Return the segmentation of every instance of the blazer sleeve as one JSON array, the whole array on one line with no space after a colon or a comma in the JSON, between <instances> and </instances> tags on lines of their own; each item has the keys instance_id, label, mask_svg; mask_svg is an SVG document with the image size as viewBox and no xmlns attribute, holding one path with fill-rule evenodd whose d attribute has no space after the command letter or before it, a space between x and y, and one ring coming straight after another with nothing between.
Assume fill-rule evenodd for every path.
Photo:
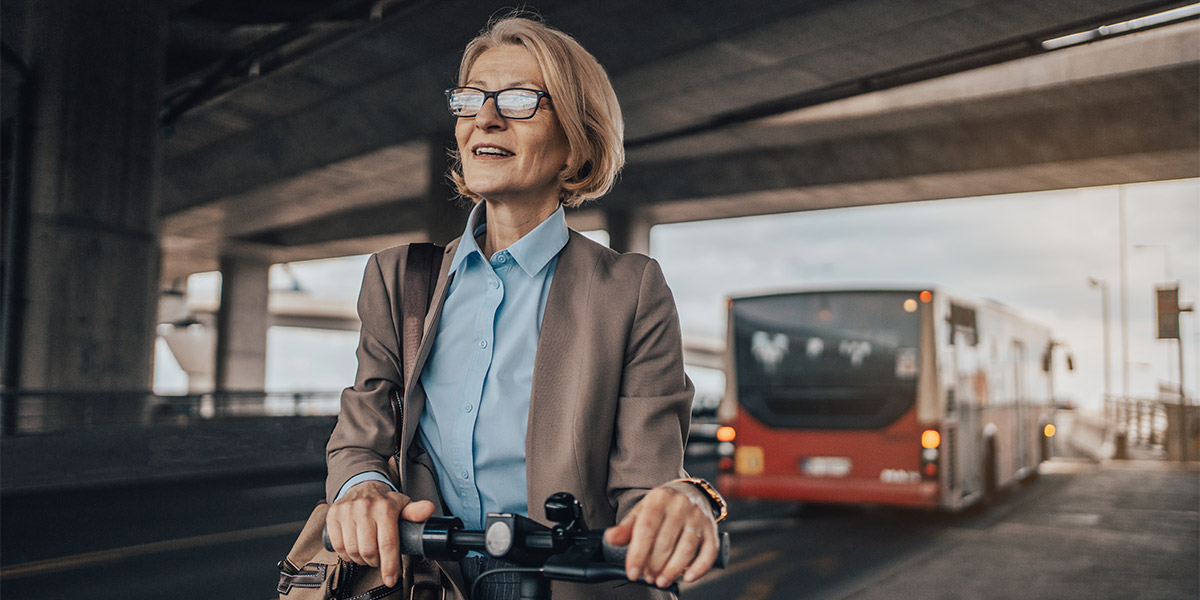
<instances>
[{"instance_id":1,"label":"blazer sleeve","mask_svg":"<svg viewBox=\"0 0 1200 600\"><path fill-rule=\"evenodd\" d=\"M609 459L609 502L616 508L618 521L623 518L642 496L651 489L675 478L686 476L683 466L684 447L689 425L694 387L684 373L681 331L676 306L658 263L648 258L641 275L635 312L626 346L612 446Z\"/></svg>"},{"instance_id":2,"label":"blazer sleeve","mask_svg":"<svg viewBox=\"0 0 1200 600\"><path fill-rule=\"evenodd\" d=\"M368 258L357 307L361 322L360 341L356 353L358 365L354 385L342 391L339 415L326 449L326 457L328 472L326 483L327 500L332 502L342 485L353 476L368 471L375 471L386 474L388 459L394 450L395 423L391 403L392 395L403 389L400 353L392 311L393 301L378 254Z\"/></svg>"}]
</instances>

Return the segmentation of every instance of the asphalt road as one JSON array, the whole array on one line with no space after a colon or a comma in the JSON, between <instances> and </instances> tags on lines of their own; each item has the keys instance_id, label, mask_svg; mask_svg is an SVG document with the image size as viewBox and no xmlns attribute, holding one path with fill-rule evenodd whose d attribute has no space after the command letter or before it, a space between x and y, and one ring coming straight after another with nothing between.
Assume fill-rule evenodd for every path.
<instances>
[{"instance_id":1,"label":"asphalt road","mask_svg":"<svg viewBox=\"0 0 1200 600\"><path fill-rule=\"evenodd\" d=\"M323 473L298 472L251 479L213 480L94 489L65 492L0 496L0 597L6 599L82 598L104 599L215 598L264 600L272 596L278 579L275 563L286 554L301 524L323 493Z\"/></svg>"},{"instance_id":2,"label":"asphalt road","mask_svg":"<svg viewBox=\"0 0 1200 600\"><path fill-rule=\"evenodd\" d=\"M220 598L262 600L273 597L277 574L274 564L288 549L300 525L321 493L320 473L295 473L265 479L197 482L101 489L70 493L6 495L0 501L0 594L5 600L25 598ZM877 581L921 569L914 558L945 554L947 540L973 539L985 544L1000 524L1032 519L1058 505L1055 498L1070 490L1094 496L1083 484L1103 475L1094 469L1050 468L1037 481L1010 492L987 510L950 515L882 508L735 504L727 526L734 548L732 567L684 588L683 598L762 600L845 598ZM1018 588L999 595L974 597L1025 597ZM691 470L703 474L705 466L693 464ZM1086 554L1090 548L1081 546L1075 551Z\"/></svg>"},{"instance_id":3,"label":"asphalt road","mask_svg":"<svg viewBox=\"0 0 1200 600\"><path fill-rule=\"evenodd\" d=\"M1073 475L1054 475L1012 491L986 510L975 509L956 515L884 507L806 506L780 506L768 504L735 505L732 510L743 517L728 524L733 549L731 568L724 572L716 572L684 590L683 599L786 600L840 598L867 581L907 562L910 558L936 549L943 540L963 530L983 531L1015 512L1035 510L1037 501L1065 485Z\"/></svg>"}]
</instances>

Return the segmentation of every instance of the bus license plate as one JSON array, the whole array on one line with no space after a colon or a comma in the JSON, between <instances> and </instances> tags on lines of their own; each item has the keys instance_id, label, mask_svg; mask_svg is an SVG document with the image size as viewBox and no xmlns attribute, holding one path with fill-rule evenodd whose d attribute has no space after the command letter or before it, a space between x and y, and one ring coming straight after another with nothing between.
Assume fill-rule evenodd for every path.
<instances>
[{"instance_id":1,"label":"bus license plate","mask_svg":"<svg viewBox=\"0 0 1200 600\"><path fill-rule=\"evenodd\" d=\"M850 472L852 464L851 459L847 457L809 457L801 460L801 472L807 475L815 477L846 477Z\"/></svg>"}]
</instances>

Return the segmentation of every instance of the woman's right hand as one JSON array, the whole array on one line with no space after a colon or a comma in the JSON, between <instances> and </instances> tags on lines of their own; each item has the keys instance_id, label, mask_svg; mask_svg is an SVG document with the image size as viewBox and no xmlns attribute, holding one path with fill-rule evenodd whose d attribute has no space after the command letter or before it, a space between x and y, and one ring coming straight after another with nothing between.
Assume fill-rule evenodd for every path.
<instances>
[{"instance_id":1,"label":"woman's right hand","mask_svg":"<svg viewBox=\"0 0 1200 600\"><path fill-rule=\"evenodd\" d=\"M332 504L327 514L326 527L332 547L341 559L380 568L385 585L393 588L400 579L399 519L418 522L427 520L434 513L434 505L428 501L413 502L406 496L394 491L385 483L378 481L367 481L351 487L344 496Z\"/></svg>"}]
</instances>

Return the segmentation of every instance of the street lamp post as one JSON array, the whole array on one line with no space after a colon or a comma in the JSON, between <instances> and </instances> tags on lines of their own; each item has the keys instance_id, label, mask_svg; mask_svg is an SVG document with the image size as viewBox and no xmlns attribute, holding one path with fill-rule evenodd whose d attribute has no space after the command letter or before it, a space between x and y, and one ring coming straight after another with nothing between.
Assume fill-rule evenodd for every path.
<instances>
[{"instance_id":1,"label":"street lamp post","mask_svg":"<svg viewBox=\"0 0 1200 600\"><path fill-rule=\"evenodd\" d=\"M1088 282L1091 287L1099 288L1101 293L1101 307L1103 327L1104 380L1104 411L1106 420L1110 420L1112 416L1111 411L1111 370L1110 359L1109 322L1108 287L1104 280L1088 277Z\"/></svg>"},{"instance_id":2,"label":"street lamp post","mask_svg":"<svg viewBox=\"0 0 1200 600\"><path fill-rule=\"evenodd\" d=\"M1124 400L1128 401L1130 394L1129 369L1128 318L1127 254L1126 249L1127 245L1125 211L1125 186L1121 185L1118 188L1118 216L1120 276L1119 280L1121 331L1122 393Z\"/></svg>"}]
</instances>

